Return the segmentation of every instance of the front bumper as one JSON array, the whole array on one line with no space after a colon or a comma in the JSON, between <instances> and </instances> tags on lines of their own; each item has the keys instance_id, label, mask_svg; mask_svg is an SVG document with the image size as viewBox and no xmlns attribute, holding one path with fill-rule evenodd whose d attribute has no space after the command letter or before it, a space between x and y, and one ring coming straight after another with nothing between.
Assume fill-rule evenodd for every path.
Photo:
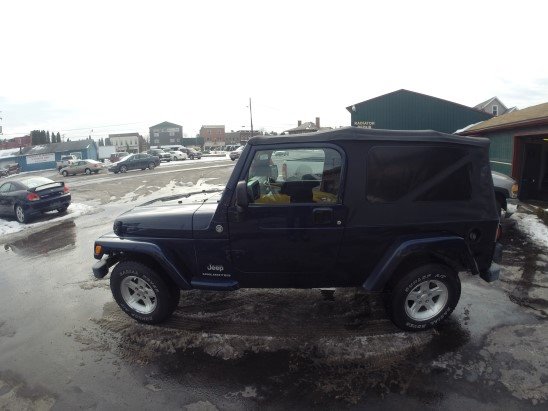
<instances>
[{"instance_id":1,"label":"front bumper","mask_svg":"<svg viewBox=\"0 0 548 411\"><path fill-rule=\"evenodd\" d=\"M92 268L93 273L95 277L99 279L105 277L108 273L111 267L119 261L115 256L108 256L105 258L103 258L95 263Z\"/></svg>"}]
</instances>

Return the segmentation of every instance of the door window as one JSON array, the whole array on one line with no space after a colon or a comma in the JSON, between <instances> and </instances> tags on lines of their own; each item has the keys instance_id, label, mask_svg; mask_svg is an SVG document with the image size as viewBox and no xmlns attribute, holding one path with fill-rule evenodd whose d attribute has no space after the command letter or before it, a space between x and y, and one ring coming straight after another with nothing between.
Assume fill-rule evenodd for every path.
<instances>
[{"instance_id":1,"label":"door window","mask_svg":"<svg viewBox=\"0 0 548 411\"><path fill-rule=\"evenodd\" d=\"M338 151L330 148L292 148L281 150L260 150L256 152L246 177L249 198L251 203L258 204L279 204L302 203L335 204L340 202L340 185L342 158Z\"/></svg>"}]
</instances>

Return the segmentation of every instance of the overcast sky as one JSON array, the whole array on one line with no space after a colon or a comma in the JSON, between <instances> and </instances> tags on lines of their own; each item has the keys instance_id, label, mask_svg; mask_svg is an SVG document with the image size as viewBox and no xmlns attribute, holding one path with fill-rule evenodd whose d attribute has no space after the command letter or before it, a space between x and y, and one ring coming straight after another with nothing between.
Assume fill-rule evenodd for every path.
<instances>
[{"instance_id":1,"label":"overcast sky","mask_svg":"<svg viewBox=\"0 0 548 411\"><path fill-rule=\"evenodd\" d=\"M60 132L69 138L102 137L118 132L148 132L148 127L167 120L181 125L186 135L194 137L202 124L225 124L227 131L250 127L248 99L252 99L254 129L281 131L297 126L297 120L311 121L320 116L322 125L335 127L351 125L347 106L403 88L471 106L496 95L508 106L526 107L548 101L548 53L546 23L548 3L544 1L317 1L204 1L54 1L3 0L0 9L0 121L6 138L28 134L33 128Z\"/></svg>"}]
</instances>

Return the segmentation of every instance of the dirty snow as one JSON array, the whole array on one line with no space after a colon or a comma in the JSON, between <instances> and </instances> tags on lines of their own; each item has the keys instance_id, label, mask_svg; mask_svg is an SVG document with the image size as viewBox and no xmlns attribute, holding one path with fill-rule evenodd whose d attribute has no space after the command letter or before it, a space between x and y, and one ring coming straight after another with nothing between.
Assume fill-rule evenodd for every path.
<instances>
[{"instance_id":1,"label":"dirty snow","mask_svg":"<svg viewBox=\"0 0 548 411\"><path fill-rule=\"evenodd\" d=\"M226 186L222 185L208 183L208 181L215 180L215 178L204 178L198 180L196 184L189 182L186 183L175 180L171 180L166 186L160 188L143 185L141 185L131 192L127 193L119 199L115 201L112 201L108 204L130 203L139 201L139 203L177 194L181 194L198 193L202 191L221 190ZM147 193L138 193L138 190L146 188L147 189L157 188L155 191Z\"/></svg>"},{"instance_id":2,"label":"dirty snow","mask_svg":"<svg viewBox=\"0 0 548 411\"><path fill-rule=\"evenodd\" d=\"M510 217L517 222L519 230L523 232L530 237L534 241L540 245L548 248L548 227L535 215L531 214L519 213L515 213Z\"/></svg>"},{"instance_id":3,"label":"dirty snow","mask_svg":"<svg viewBox=\"0 0 548 411\"><path fill-rule=\"evenodd\" d=\"M0 236L17 232L49 224L54 221L56 222L74 218L78 216L91 213L94 209L94 207L78 203L72 203L69 207L66 213L57 216L58 213L55 211L45 214L46 216L50 216L54 217L45 219L41 218L29 224L21 224L15 220L5 219L0 218Z\"/></svg>"}]
</instances>

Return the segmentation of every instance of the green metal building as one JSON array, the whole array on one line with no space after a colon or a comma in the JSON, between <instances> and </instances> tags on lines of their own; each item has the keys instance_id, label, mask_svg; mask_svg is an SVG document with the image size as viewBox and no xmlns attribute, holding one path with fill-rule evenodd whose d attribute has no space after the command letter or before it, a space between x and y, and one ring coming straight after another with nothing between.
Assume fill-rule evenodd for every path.
<instances>
[{"instance_id":1,"label":"green metal building","mask_svg":"<svg viewBox=\"0 0 548 411\"><path fill-rule=\"evenodd\" d=\"M447 133L453 133L467 126L490 119L492 115L476 109L449 101L402 89L355 104L346 108L351 114L351 126L379 129L408 130L434 130Z\"/></svg>"},{"instance_id":2,"label":"green metal building","mask_svg":"<svg viewBox=\"0 0 548 411\"><path fill-rule=\"evenodd\" d=\"M519 198L523 200L530 199L548 201L548 103L543 103L496 117L465 129L458 133L464 135L488 137L491 141L490 152L491 168L496 171L502 172L511 176L518 181L520 189Z\"/></svg>"}]
</instances>

